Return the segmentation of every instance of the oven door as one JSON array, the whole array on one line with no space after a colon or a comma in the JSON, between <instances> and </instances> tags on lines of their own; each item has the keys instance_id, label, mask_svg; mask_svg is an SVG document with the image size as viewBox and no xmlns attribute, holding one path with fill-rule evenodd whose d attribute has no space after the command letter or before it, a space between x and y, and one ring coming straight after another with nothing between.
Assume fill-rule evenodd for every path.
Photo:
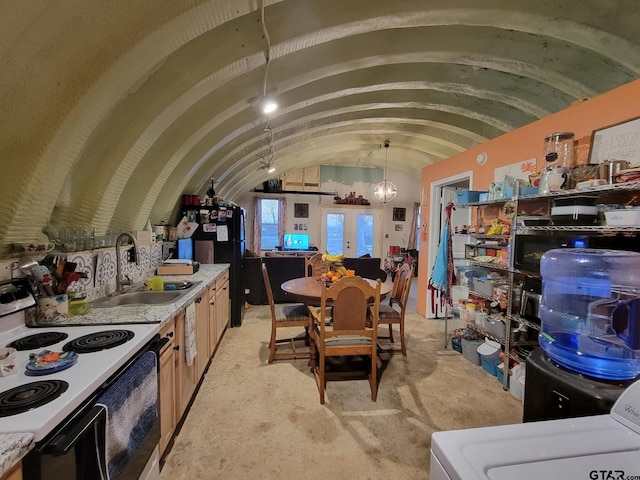
<instances>
[{"instance_id":1,"label":"oven door","mask_svg":"<svg viewBox=\"0 0 640 480\"><path fill-rule=\"evenodd\" d=\"M64 422L51 434L37 445L23 460L24 479L42 480L83 479L111 480L138 479L155 450L160 437L160 428L158 416L158 353L167 340L158 335L114 376L79 409Z\"/></svg>"}]
</instances>

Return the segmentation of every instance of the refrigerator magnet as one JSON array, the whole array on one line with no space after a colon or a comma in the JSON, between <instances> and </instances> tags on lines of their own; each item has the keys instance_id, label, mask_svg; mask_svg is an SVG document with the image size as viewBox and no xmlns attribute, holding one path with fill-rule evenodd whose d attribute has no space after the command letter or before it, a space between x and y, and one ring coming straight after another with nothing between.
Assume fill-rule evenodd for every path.
<instances>
[{"instance_id":1,"label":"refrigerator magnet","mask_svg":"<svg viewBox=\"0 0 640 480\"><path fill-rule=\"evenodd\" d=\"M228 218L232 218L233 216L233 209L232 211L231 209L226 211L226 217Z\"/></svg>"},{"instance_id":2,"label":"refrigerator magnet","mask_svg":"<svg viewBox=\"0 0 640 480\"><path fill-rule=\"evenodd\" d=\"M225 222L226 220L226 209L220 209L218 213L218 221L221 222Z\"/></svg>"},{"instance_id":3,"label":"refrigerator magnet","mask_svg":"<svg viewBox=\"0 0 640 480\"><path fill-rule=\"evenodd\" d=\"M217 225L216 224L208 223L202 225L203 231L206 233L215 233Z\"/></svg>"}]
</instances>

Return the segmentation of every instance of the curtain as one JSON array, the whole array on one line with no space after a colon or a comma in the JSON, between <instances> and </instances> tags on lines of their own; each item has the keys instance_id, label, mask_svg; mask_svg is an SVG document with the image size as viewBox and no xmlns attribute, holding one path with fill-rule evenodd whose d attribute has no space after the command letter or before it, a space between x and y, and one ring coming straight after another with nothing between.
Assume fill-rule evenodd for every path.
<instances>
[{"instance_id":1,"label":"curtain","mask_svg":"<svg viewBox=\"0 0 640 480\"><path fill-rule=\"evenodd\" d=\"M255 252L259 252L261 244L261 217L262 219L261 197L253 197L253 227L252 240L253 244L251 249ZM278 238L282 239L284 235L285 231L287 217L286 212L287 206L285 197L278 197Z\"/></svg>"},{"instance_id":2,"label":"curtain","mask_svg":"<svg viewBox=\"0 0 640 480\"><path fill-rule=\"evenodd\" d=\"M286 224L287 216L286 214L287 210L287 205L285 197L278 197L279 206L278 226L278 238L283 239L287 222Z\"/></svg>"},{"instance_id":3,"label":"curtain","mask_svg":"<svg viewBox=\"0 0 640 480\"><path fill-rule=\"evenodd\" d=\"M260 220L262 215L260 197L255 196L257 197L253 197L253 219L252 223L253 227L252 238L252 242L253 244L250 249L259 254L260 250L261 224Z\"/></svg>"},{"instance_id":4,"label":"curtain","mask_svg":"<svg viewBox=\"0 0 640 480\"><path fill-rule=\"evenodd\" d=\"M414 203L414 207L411 226L409 234L407 246L407 250L415 250L417 245L417 237L416 233L419 220L420 203Z\"/></svg>"}]
</instances>

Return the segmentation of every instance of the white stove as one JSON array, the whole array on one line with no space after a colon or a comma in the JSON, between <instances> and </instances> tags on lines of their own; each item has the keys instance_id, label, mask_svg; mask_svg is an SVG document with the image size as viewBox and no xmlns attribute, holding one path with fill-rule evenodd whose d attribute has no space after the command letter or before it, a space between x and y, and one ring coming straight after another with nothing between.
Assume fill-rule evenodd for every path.
<instances>
[{"instance_id":1,"label":"white stove","mask_svg":"<svg viewBox=\"0 0 640 480\"><path fill-rule=\"evenodd\" d=\"M439 432L432 434L430 480L510 480L516 478L526 480L549 478L578 479L640 478L640 380L626 389L615 404L609 414L604 415L462 430Z\"/></svg>"},{"instance_id":2,"label":"white stove","mask_svg":"<svg viewBox=\"0 0 640 480\"><path fill-rule=\"evenodd\" d=\"M0 393L35 382L54 380L58 380L68 383L68 388L58 397L42 405L25 412L0 417L0 433L32 432L36 442L41 440L84 402L139 351L152 340L159 330L159 324L142 324L79 326L66 327L53 325L45 328L30 328L23 325L13 325L8 329L9 316L0 319L2 323L0 335L0 347L4 347L15 340L38 333L59 332L69 335L64 339L51 345L16 352L16 374L0 377ZM113 330L125 330L133 333L133 338L119 345L106 349L89 353L79 353L77 362L68 368L57 372L40 375L27 375L25 369L29 359L29 354L48 350L54 352L62 352L65 344L84 335Z\"/></svg>"}]
</instances>

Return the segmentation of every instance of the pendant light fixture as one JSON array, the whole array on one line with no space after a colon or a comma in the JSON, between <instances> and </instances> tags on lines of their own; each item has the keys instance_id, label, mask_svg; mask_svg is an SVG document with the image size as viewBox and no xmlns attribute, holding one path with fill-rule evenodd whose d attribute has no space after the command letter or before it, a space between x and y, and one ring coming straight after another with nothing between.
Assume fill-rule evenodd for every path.
<instances>
[{"instance_id":1,"label":"pendant light fixture","mask_svg":"<svg viewBox=\"0 0 640 480\"><path fill-rule=\"evenodd\" d=\"M390 145L390 141L387 138L384 142L385 152L385 161L383 177L383 181L377 184L374 189L374 195L380 202L385 203L392 201L397 195L397 190L395 185L391 182L387 180L387 169L388 153L388 149Z\"/></svg>"}]
</instances>

